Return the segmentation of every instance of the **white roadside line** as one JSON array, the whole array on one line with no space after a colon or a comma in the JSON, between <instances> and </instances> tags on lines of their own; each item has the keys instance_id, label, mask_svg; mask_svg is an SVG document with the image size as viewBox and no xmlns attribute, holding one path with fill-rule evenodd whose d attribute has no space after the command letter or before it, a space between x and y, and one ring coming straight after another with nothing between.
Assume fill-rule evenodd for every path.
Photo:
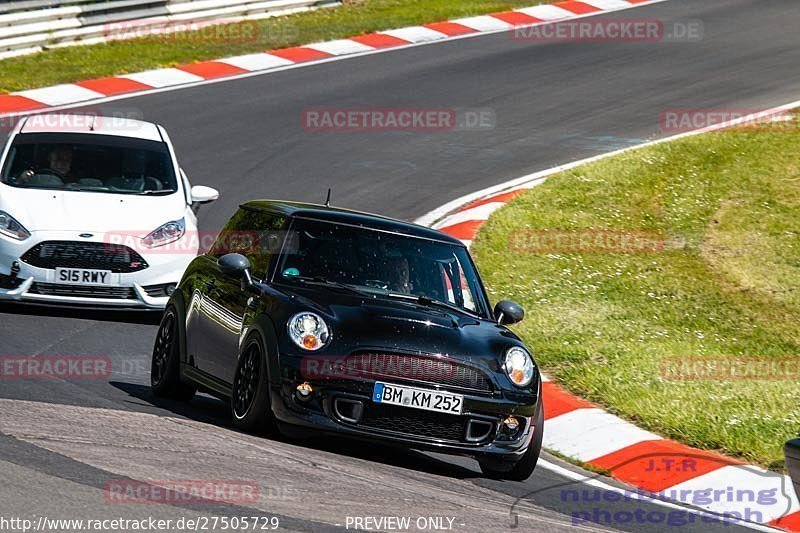
<instances>
[{"instance_id":1,"label":"white roadside line","mask_svg":"<svg viewBox=\"0 0 800 533\"><path fill-rule=\"evenodd\" d=\"M92 104L100 104L155 94L170 92L202 86L234 81L240 79L266 75L293 69L310 67L328 63L423 46L446 43L464 39L470 39L507 32L516 31L513 27L455 36L450 36L437 40L417 42L386 48L382 48L305 62L300 62L268 69L238 74L232 76L198 81L172 86L142 90L137 92L121 94L27 111L0 113L0 117L9 116L23 116L31 114L37 114L82 107ZM517 26L521 28L549 24L605 15L610 13L644 7L671 0L651 0L646 3L629 5L581 15L576 14L561 20L547 21ZM393 29L374 32L377 33L391 33ZM224 60L227 58L217 58L210 61ZM26 91L19 91L11 94L23 93ZM302 47L310 45L297 45ZM272 51L267 49L264 53ZM321 43L312 43L316 45Z\"/></svg>"}]
</instances>

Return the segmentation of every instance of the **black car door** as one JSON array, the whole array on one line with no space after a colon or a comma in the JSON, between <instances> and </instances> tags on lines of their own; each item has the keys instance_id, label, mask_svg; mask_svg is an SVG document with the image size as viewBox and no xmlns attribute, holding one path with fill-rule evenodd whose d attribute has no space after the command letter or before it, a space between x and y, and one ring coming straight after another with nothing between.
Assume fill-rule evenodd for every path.
<instances>
[{"instance_id":1,"label":"black car door","mask_svg":"<svg viewBox=\"0 0 800 533\"><path fill-rule=\"evenodd\" d=\"M198 258L193 264L193 294L187 317L187 346L188 354L193 361L195 367L205 373L219 377L219 371L213 367L213 361L209 358L219 347L209 345L221 336L217 330L222 322L218 317L218 305L214 302L219 299L218 288L222 276L217 267L217 257L209 253Z\"/></svg>"},{"instance_id":2,"label":"black car door","mask_svg":"<svg viewBox=\"0 0 800 533\"><path fill-rule=\"evenodd\" d=\"M225 382L230 383L225 369L218 364L218 354L236 350L236 343L231 344L232 339L236 339L241 331L246 299L250 294L241 290L239 281L223 274L217 268L217 257L206 257L200 288L201 294L197 308L197 317L191 332L195 356L195 367Z\"/></svg>"},{"instance_id":3,"label":"black car door","mask_svg":"<svg viewBox=\"0 0 800 533\"><path fill-rule=\"evenodd\" d=\"M220 234L208 255L207 269L203 270L203 281L200 285L201 294L195 338L196 364L199 369L228 384L232 383L239 352L244 316L255 294L242 286L242 280L222 273L217 267L217 259L228 253L238 253L246 256L250 261L252 275L260 280L265 278L275 251L274 243L285 223L284 217L259 210L240 208Z\"/></svg>"}]
</instances>

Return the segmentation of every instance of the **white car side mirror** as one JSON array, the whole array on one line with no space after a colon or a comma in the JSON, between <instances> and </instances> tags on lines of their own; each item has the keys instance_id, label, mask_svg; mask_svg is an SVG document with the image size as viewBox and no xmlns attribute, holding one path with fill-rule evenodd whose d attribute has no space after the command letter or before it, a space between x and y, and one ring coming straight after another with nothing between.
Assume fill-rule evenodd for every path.
<instances>
[{"instance_id":1,"label":"white car side mirror","mask_svg":"<svg viewBox=\"0 0 800 533\"><path fill-rule=\"evenodd\" d=\"M193 186L191 189L191 200L193 205L213 202L219 198L219 192L213 188L205 186Z\"/></svg>"}]
</instances>

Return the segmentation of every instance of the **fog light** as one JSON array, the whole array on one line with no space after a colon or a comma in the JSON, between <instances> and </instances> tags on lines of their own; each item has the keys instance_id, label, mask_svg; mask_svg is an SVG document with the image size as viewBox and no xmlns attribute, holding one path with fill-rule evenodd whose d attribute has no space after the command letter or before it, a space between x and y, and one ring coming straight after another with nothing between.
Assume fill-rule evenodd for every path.
<instances>
[{"instance_id":1,"label":"fog light","mask_svg":"<svg viewBox=\"0 0 800 533\"><path fill-rule=\"evenodd\" d=\"M512 432L516 431L519 427L519 422L515 417L511 416L508 416L503 422L504 425L508 430Z\"/></svg>"},{"instance_id":2,"label":"fog light","mask_svg":"<svg viewBox=\"0 0 800 533\"><path fill-rule=\"evenodd\" d=\"M307 382L305 382L299 385L298 385L296 389L298 397L302 400L306 400L310 398L313 392L313 387Z\"/></svg>"},{"instance_id":3,"label":"fog light","mask_svg":"<svg viewBox=\"0 0 800 533\"><path fill-rule=\"evenodd\" d=\"M171 296L173 294L176 289L176 285L174 284L168 284L165 288L165 292L167 296Z\"/></svg>"}]
</instances>

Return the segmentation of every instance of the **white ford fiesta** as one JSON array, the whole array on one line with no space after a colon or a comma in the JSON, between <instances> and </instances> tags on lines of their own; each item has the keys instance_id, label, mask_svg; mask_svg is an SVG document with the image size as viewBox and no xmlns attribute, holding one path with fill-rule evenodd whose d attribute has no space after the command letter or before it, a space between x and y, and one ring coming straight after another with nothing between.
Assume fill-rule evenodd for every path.
<instances>
[{"instance_id":1,"label":"white ford fiesta","mask_svg":"<svg viewBox=\"0 0 800 533\"><path fill-rule=\"evenodd\" d=\"M158 309L163 308L187 266L198 253L197 207L218 198L218 192L208 187L192 187L177 162L174 149L165 130L159 125L129 119L67 114L34 115L20 120L7 140L0 161L0 300L56 305Z\"/></svg>"}]
</instances>

